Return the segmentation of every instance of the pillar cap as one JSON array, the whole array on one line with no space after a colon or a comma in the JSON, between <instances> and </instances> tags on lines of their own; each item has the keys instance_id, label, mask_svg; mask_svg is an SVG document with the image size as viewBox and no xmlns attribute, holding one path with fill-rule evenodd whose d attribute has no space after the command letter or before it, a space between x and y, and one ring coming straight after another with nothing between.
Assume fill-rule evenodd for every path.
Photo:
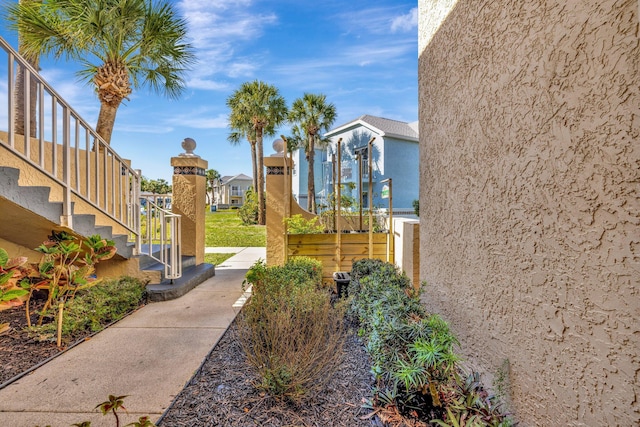
<instances>
[{"instance_id":1,"label":"pillar cap","mask_svg":"<svg viewBox=\"0 0 640 427\"><path fill-rule=\"evenodd\" d=\"M182 141L181 145L185 152L180 154L179 153L179 157L192 157L199 158L200 156L196 154L193 153L197 145L195 140L191 138L187 137Z\"/></svg>"}]
</instances>

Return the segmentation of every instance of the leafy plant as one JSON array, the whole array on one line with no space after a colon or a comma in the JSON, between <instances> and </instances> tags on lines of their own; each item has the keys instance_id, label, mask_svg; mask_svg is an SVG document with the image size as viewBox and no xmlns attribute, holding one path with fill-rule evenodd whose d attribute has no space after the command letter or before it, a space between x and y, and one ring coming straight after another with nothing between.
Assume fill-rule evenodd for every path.
<instances>
[{"instance_id":1,"label":"leafy plant","mask_svg":"<svg viewBox=\"0 0 640 427\"><path fill-rule=\"evenodd\" d=\"M61 333L65 340L73 339L74 336L81 335L88 331L93 332L101 330L106 325L120 319L128 313L140 306L145 294L145 285L137 279L129 277L122 277L118 279L104 281L92 287L78 292L73 300L66 303ZM53 323L45 323L40 326L34 326L29 329L31 335L41 340L55 339L57 332L57 325ZM43 313L46 318L55 318L55 306L46 313Z\"/></svg>"},{"instance_id":2,"label":"leafy plant","mask_svg":"<svg viewBox=\"0 0 640 427\"><path fill-rule=\"evenodd\" d=\"M97 405L94 409L100 409L103 415L105 415L110 412L113 414L116 420L116 426L119 426L118 410L122 408L126 410L124 406L124 398L128 396L125 395L121 396L108 395L108 400Z\"/></svg>"},{"instance_id":3,"label":"leafy plant","mask_svg":"<svg viewBox=\"0 0 640 427\"><path fill-rule=\"evenodd\" d=\"M0 310L8 309L18 305L22 305L24 297L30 292L21 285L27 273L23 267L27 264L28 259L26 257L10 258L6 250L0 248Z\"/></svg>"},{"instance_id":4,"label":"leafy plant","mask_svg":"<svg viewBox=\"0 0 640 427\"><path fill-rule=\"evenodd\" d=\"M259 206L257 193L250 188L245 192L245 200L243 205L239 208L237 213L239 217L245 225L253 225L258 223L258 216Z\"/></svg>"},{"instance_id":5,"label":"leafy plant","mask_svg":"<svg viewBox=\"0 0 640 427\"><path fill-rule=\"evenodd\" d=\"M49 239L35 250L43 254L39 264L28 264L25 257L10 259L5 250L0 250L0 309L21 303L23 297L26 301L25 312L28 326L31 326L30 300L35 291L46 291L47 299L37 324L42 325L45 313L55 305L57 309L58 334L57 345L61 347L61 341L64 306L68 301L73 299L78 291L99 283L94 276L95 266L98 262L112 258L116 251L114 242L95 235L85 239L74 237L63 231L59 232L53 231Z\"/></svg>"},{"instance_id":6,"label":"leafy plant","mask_svg":"<svg viewBox=\"0 0 640 427\"><path fill-rule=\"evenodd\" d=\"M503 410L502 405L498 402L496 397L487 393L480 380L480 373L473 372L458 378L451 391L447 407L447 415L441 420L434 420L430 422L442 427L457 427L461 426L480 427L509 427L514 425L513 422Z\"/></svg>"},{"instance_id":7,"label":"leafy plant","mask_svg":"<svg viewBox=\"0 0 640 427\"><path fill-rule=\"evenodd\" d=\"M447 323L437 315L427 313L419 300L420 290L415 290L408 278L393 265L378 260L367 259L354 262L351 273L349 315L359 322L361 334L365 339L367 349L372 361L372 371L376 385L373 406L382 420L394 423L401 417L408 418L404 425L422 425L422 421L431 421L443 426L507 425L506 417L496 406L493 398L489 399L479 391L479 382L472 382L464 388L461 381L457 364L461 358L453 350L459 343L450 331Z\"/></svg>"},{"instance_id":8,"label":"leafy plant","mask_svg":"<svg viewBox=\"0 0 640 427\"><path fill-rule=\"evenodd\" d=\"M288 234L318 234L324 232L324 227L318 223L318 217L314 217L308 220L304 218L301 214L297 214L288 218L284 218L283 221L286 230Z\"/></svg>"},{"instance_id":9,"label":"leafy plant","mask_svg":"<svg viewBox=\"0 0 640 427\"><path fill-rule=\"evenodd\" d=\"M110 413L114 415L116 427L120 427L120 421L118 413L122 408L126 413L126 409L124 406L124 398L129 397L125 395L121 396L109 395L108 400L97 405L95 408L100 410L104 416ZM141 416L137 421L126 425L125 427L155 427L155 425L148 416ZM74 424L72 425L76 427L90 427L92 422L86 421L83 422Z\"/></svg>"},{"instance_id":10,"label":"leafy plant","mask_svg":"<svg viewBox=\"0 0 640 427\"><path fill-rule=\"evenodd\" d=\"M112 414L114 415L116 427L120 427L120 419L118 414L121 409L126 410L124 406L124 399L127 395L119 396L109 395L108 400L97 405L94 409L100 409L103 415ZM138 421L127 424L125 427L156 427L155 425L148 416L140 416ZM73 427L91 427L91 422L88 421L81 422L72 424ZM49 424L45 427L51 427Z\"/></svg>"},{"instance_id":11,"label":"leafy plant","mask_svg":"<svg viewBox=\"0 0 640 427\"><path fill-rule=\"evenodd\" d=\"M412 205L414 209L414 212L416 216L419 216L420 211L419 206L419 199L415 199L414 201L413 199Z\"/></svg>"}]
</instances>

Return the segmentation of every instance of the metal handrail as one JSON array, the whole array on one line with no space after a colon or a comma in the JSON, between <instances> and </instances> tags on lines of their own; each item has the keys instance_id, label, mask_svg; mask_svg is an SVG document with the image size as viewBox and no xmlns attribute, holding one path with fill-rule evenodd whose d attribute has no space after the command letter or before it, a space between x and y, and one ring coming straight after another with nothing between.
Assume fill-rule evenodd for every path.
<instances>
[{"instance_id":1,"label":"metal handrail","mask_svg":"<svg viewBox=\"0 0 640 427\"><path fill-rule=\"evenodd\" d=\"M166 195L156 197L140 197L144 202L144 215L146 219L146 229L142 236L142 244L141 251L160 263L164 265L164 274L165 278L173 280L181 277L182 273L181 250L180 245L181 237L180 233L181 227L181 215L170 212L157 204L157 200L163 200L164 205L168 199Z\"/></svg>"},{"instance_id":2,"label":"metal handrail","mask_svg":"<svg viewBox=\"0 0 640 427\"><path fill-rule=\"evenodd\" d=\"M123 159L85 122L39 74L36 70L13 49L4 39L0 37L1 52L6 53L7 93L6 138L0 138L0 144L60 185L62 189L63 212L60 220L60 224L73 229L72 204L74 200L82 200L101 212L126 229L136 246L135 253L140 253L140 209L138 195L142 176L131 168L128 161ZM15 127L15 108L16 76L24 69L24 101L25 105L24 134L31 138L17 134ZM30 129L32 121L30 103L35 94L35 129Z\"/></svg>"}]
</instances>

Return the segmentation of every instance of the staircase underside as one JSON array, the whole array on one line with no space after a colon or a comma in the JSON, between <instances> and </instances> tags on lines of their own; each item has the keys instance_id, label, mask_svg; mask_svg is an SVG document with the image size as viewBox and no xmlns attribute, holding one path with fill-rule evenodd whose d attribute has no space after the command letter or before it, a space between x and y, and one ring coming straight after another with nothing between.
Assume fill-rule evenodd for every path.
<instances>
[{"instance_id":1,"label":"staircase underside","mask_svg":"<svg viewBox=\"0 0 640 427\"><path fill-rule=\"evenodd\" d=\"M52 230L60 230L64 229L57 224L0 196L0 238L28 248L35 248L41 245L47 236L51 235Z\"/></svg>"}]
</instances>

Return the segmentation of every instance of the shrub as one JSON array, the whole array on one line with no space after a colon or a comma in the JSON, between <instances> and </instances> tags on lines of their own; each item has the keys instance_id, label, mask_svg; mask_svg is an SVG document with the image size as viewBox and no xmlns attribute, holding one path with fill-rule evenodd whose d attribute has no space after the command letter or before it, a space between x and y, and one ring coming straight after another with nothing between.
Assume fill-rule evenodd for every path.
<instances>
[{"instance_id":1,"label":"shrub","mask_svg":"<svg viewBox=\"0 0 640 427\"><path fill-rule=\"evenodd\" d=\"M301 214L296 214L291 217L282 219L288 234L318 234L324 232L324 226L318 223L318 217L314 217L309 220L305 219Z\"/></svg>"},{"instance_id":2,"label":"shrub","mask_svg":"<svg viewBox=\"0 0 640 427\"><path fill-rule=\"evenodd\" d=\"M321 280L321 263L308 258L295 258L282 267L266 267L262 261L253 266L247 276L247 281L252 284L252 296L239 317L240 338L249 363L258 371L262 379L260 387L277 397L293 400L304 400L312 397L322 389L339 363L344 340L343 313L331 305L328 293L320 288Z\"/></svg>"},{"instance_id":3,"label":"shrub","mask_svg":"<svg viewBox=\"0 0 640 427\"><path fill-rule=\"evenodd\" d=\"M116 250L113 240L103 239L99 234L84 238L72 236L64 231L53 231L47 240L34 250L43 254L39 263L28 263L26 258L9 259L5 250L0 250L0 310L12 304L21 304L23 297L26 302L25 311L28 326L31 326L30 303L31 297L36 293L44 291L47 298L38 321L38 326L42 325L45 315L57 308L57 344L60 348L62 341L62 330L65 308L68 303L73 300L78 292L96 285L100 282L94 275L96 264L115 256ZM0 329L6 329L7 325L2 323Z\"/></svg>"},{"instance_id":4,"label":"shrub","mask_svg":"<svg viewBox=\"0 0 640 427\"><path fill-rule=\"evenodd\" d=\"M422 421L428 420L441 426L464 425L464 420L474 419L475 425L486 425L507 426L509 422L496 406L493 398L488 398L476 381L471 380L461 381L457 364L459 358L453 350L459 343L449 330L448 324L438 316L426 312L419 300L419 293L414 290L408 278L393 265L378 260L364 259L353 264L349 289L350 301L349 313L360 323L360 334L365 338L367 350L372 360L372 372L376 381L371 407L376 407L382 421L396 419L400 415Z\"/></svg>"},{"instance_id":5,"label":"shrub","mask_svg":"<svg viewBox=\"0 0 640 427\"><path fill-rule=\"evenodd\" d=\"M74 336L82 335L88 331L96 332L102 329L108 324L120 319L130 312L139 307L145 297L145 285L137 279L126 277L103 282L93 287L78 292L75 298L67 303L62 324L62 335L67 342L73 340ZM56 326L55 322L29 328L33 335L37 335L42 339L54 339L56 332ZM55 317L55 311L53 307L45 313L45 317Z\"/></svg>"},{"instance_id":6,"label":"shrub","mask_svg":"<svg viewBox=\"0 0 640 427\"><path fill-rule=\"evenodd\" d=\"M257 224L258 220L258 202L257 193L250 188L245 193L245 201L243 205L237 211L238 215L242 221L246 225L252 225Z\"/></svg>"}]
</instances>

